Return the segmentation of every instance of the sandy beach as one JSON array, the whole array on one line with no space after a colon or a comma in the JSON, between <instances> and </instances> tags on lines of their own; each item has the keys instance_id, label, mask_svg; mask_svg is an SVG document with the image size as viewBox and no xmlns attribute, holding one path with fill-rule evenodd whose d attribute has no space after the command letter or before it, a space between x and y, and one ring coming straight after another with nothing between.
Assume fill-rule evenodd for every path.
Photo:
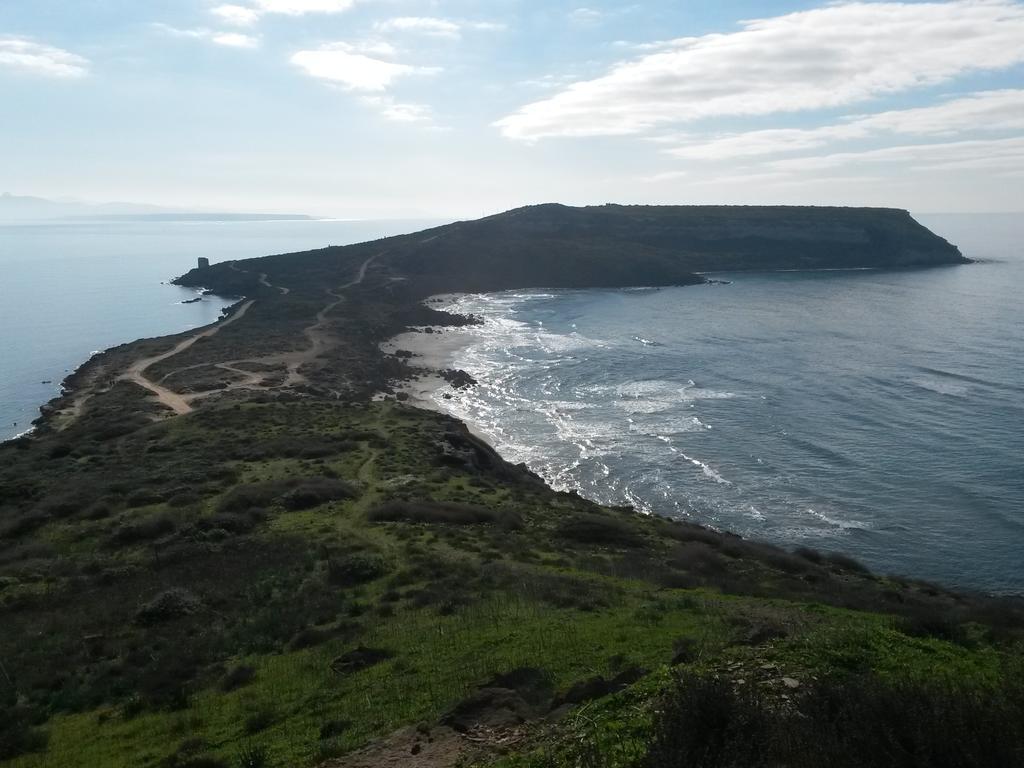
<instances>
[{"instance_id":1,"label":"sandy beach","mask_svg":"<svg viewBox=\"0 0 1024 768\"><path fill-rule=\"evenodd\" d=\"M455 361L460 351L473 341L473 326L436 329L430 334L424 328L417 328L393 337L379 346L382 351L389 354L405 351L413 354L408 363L419 372L416 377L400 384L395 387L397 393L403 393L408 396L408 402L418 407L447 413L440 403L440 399L454 399L459 397L459 390L451 386L441 375L442 370L457 368Z\"/></svg>"}]
</instances>

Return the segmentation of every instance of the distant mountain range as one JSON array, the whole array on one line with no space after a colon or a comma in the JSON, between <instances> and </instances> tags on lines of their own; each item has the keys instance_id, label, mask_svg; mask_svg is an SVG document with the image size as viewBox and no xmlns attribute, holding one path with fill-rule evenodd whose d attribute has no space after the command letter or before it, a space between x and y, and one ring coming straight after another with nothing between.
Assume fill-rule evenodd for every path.
<instances>
[{"instance_id":1,"label":"distant mountain range","mask_svg":"<svg viewBox=\"0 0 1024 768\"><path fill-rule=\"evenodd\" d=\"M92 203L70 200L57 200L28 196L19 196L6 193L0 195L0 222L8 223L47 220L62 220L81 219L115 221L254 221L277 220L309 220L314 217L296 214L219 212L204 212L125 202Z\"/></svg>"}]
</instances>

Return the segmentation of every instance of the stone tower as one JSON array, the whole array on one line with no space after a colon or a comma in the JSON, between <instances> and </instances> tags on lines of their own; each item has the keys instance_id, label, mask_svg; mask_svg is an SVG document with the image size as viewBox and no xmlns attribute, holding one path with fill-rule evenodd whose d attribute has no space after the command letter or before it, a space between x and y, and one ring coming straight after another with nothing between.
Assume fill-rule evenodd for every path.
<instances>
[{"instance_id":1,"label":"stone tower","mask_svg":"<svg viewBox=\"0 0 1024 768\"><path fill-rule=\"evenodd\" d=\"M204 269L209 268L210 264L208 257L198 257L198 269Z\"/></svg>"}]
</instances>

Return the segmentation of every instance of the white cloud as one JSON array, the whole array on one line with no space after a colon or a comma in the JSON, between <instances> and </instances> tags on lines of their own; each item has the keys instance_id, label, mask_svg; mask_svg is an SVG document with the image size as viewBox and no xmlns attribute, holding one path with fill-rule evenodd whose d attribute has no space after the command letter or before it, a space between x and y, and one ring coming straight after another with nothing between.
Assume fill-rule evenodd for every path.
<instances>
[{"instance_id":1,"label":"white cloud","mask_svg":"<svg viewBox=\"0 0 1024 768\"><path fill-rule=\"evenodd\" d=\"M237 26L250 26L256 23L259 19L260 13L253 8L245 6L230 4L215 6L209 11L221 21L225 23Z\"/></svg>"},{"instance_id":2,"label":"white cloud","mask_svg":"<svg viewBox=\"0 0 1024 768\"><path fill-rule=\"evenodd\" d=\"M386 90L395 80L405 76L417 74L433 74L441 71L436 68L412 66L383 60L366 55L347 43L334 43L315 50L298 51L291 58L291 62L310 76L336 84L348 90L378 92Z\"/></svg>"},{"instance_id":3,"label":"white cloud","mask_svg":"<svg viewBox=\"0 0 1024 768\"><path fill-rule=\"evenodd\" d=\"M594 24L599 22L603 19L604 15L601 11L585 7L578 7L569 13L568 17L571 22L577 24Z\"/></svg>"},{"instance_id":4,"label":"white cloud","mask_svg":"<svg viewBox=\"0 0 1024 768\"><path fill-rule=\"evenodd\" d=\"M770 167L782 172L795 173L817 172L851 166L859 168L869 164L903 164L914 170L948 171L974 169L1013 171L1024 169L1024 136L1003 139L981 140L969 140L953 142L894 146L858 152L833 153L825 155L777 160L770 163Z\"/></svg>"},{"instance_id":5,"label":"white cloud","mask_svg":"<svg viewBox=\"0 0 1024 768\"><path fill-rule=\"evenodd\" d=\"M249 4L228 3L220 4L210 8L210 13L220 21L230 25L247 27L256 24L263 15L274 14L293 16L301 16L314 13L335 14L350 10L354 5L356 0L249 0Z\"/></svg>"},{"instance_id":6,"label":"white cloud","mask_svg":"<svg viewBox=\"0 0 1024 768\"><path fill-rule=\"evenodd\" d=\"M375 39L368 39L350 45L351 49L357 52L376 57L392 58L397 55L398 51L396 47L387 41Z\"/></svg>"},{"instance_id":7,"label":"white cloud","mask_svg":"<svg viewBox=\"0 0 1024 768\"><path fill-rule=\"evenodd\" d=\"M432 111L424 105L395 103L386 106L381 113L388 119L401 122L429 122L432 118Z\"/></svg>"},{"instance_id":8,"label":"white cloud","mask_svg":"<svg viewBox=\"0 0 1024 768\"><path fill-rule=\"evenodd\" d=\"M658 41L641 43L637 43L625 40L617 40L612 42L613 47L645 52L661 50L673 47L673 41Z\"/></svg>"},{"instance_id":9,"label":"white cloud","mask_svg":"<svg viewBox=\"0 0 1024 768\"><path fill-rule=\"evenodd\" d=\"M525 87L535 88L549 90L564 87L572 81L574 77L567 75L547 75L537 78L520 81L518 85Z\"/></svg>"},{"instance_id":10,"label":"white cloud","mask_svg":"<svg viewBox=\"0 0 1024 768\"><path fill-rule=\"evenodd\" d=\"M889 134L927 136L953 135L967 131L997 131L1024 130L1024 90L1005 90L980 92L927 107L891 111L849 118L840 123L808 129L772 129L733 134L705 140L691 139L667 151L675 157L693 160L717 160L748 157L817 148L838 141L854 140Z\"/></svg>"},{"instance_id":11,"label":"white cloud","mask_svg":"<svg viewBox=\"0 0 1024 768\"><path fill-rule=\"evenodd\" d=\"M365 96L362 101L377 108L382 116L389 120L398 122L419 123L431 123L433 119L433 111L426 105L397 102L387 96Z\"/></svg>"},{"instance_id":12,"label":"white cloud","mask_svg":"<svg viewBox=\"0 0 1024 768\"><path fill-rule=\"evenodd\" d=\"M263 13L272 13L296 16L312 13L325 13L330 14L343 12L349 10L354 4L354 0L254 0L254 6L257 11Z\"/></svg>"},{"instance_id":13,"label":"white cloud","mask_svg":"<svg viewBox=\"0 0 1024 768\"><path fill-rule=\"evenodd\" d=\"M8 67L35 75L64 79L82 78L88 74L89 61L81 56L59 48L22 38L0 37L0 67Z\"/></svg>"},{"instance_id":14,"label":"white cloud","mask_svg":"<svg viewBox=\"0 0 1024 768\"><path fill-rule=\"evenodd\" d=\"M1005 89L993 91L983 91L947 101L933 106L885 112L853 119L853 123L874 131L886 131L904 134L933 135L945 135L967 130L1003 130L1024 129L1024 89Z\"/></svg>"},{"instance_id":15,"label":"white cloud","mask_svg":"<svg viewBox=\"0 0 1024 768\"><path fill-rule=\"evenodd\" d=\"M237 33L229 32L213 33L210 39L216 44L230 47L249 48L255 48L259 46L259 39L253 36Z\"/></svg>"},{"instance_id":16,"label":"white cloud","mask_svg":"<svg viewBox=\"0 0 1024 768\"><path fill-rule=\"evenodd\" d=\"M185 29L178 28L162 23L153 23L153 27L170 36L175 37L208 41L221 46L252 49L259 46L260 40L256 37L239 33L218 31L205 28Z\"/></svg>"},{"instance_id":17,"label":"white cloud","mask_svg":"<svg viewBox=\"0 0 1024 768\"><path fill-rule=\"evenodd\" d=\"M462 21L461 24L463 28L479 31L503 31L507 29L507 25L499 22L481 21Z\"/></svg>"},{"instance_id":18,"label":"white cloud","mask_svg":"<svg viewBox=\"0 0 1024 768\"><path fill-rule=\"evenodd\" d=\"M634 135L665 124L685 123L716 116L749 116L832 108L942 82L971 71L1003 69L1024 61L1024 4L1010 0L954 0L950 2L844 2L809 11L744 22L740 31L674 40L661 50L617 65L601 78L575 83L552 97L526 105L495 124L507 138L526 140L555 136Z\"/></svg>"},{"instance_id":19,"label":"white cloud","mask_svg":"<svg viewBox=\"0 0 1024 768\"><path fill-rule=\"evenodd\" d=\"M431 17L397 17L376 23L376 28L381 31L410 31L433 36L453 38L459 37L461 28L459 24L451 20Z\"/></svg>"},{"instance_id":20,"label":"white cloud","mask_svg":"<svg viewBox=\"0 0 1024 768\"><path fill-rule=\"evenodd\" d=\"M444 38L455 39L461 37L462 32L466 30L479 31L497 31L505 29L504 25L498 23L485 21L471 21L431 17L396 17L375 23L375 28L382 32L409 32Z\"/></svg>"}]
</instances>

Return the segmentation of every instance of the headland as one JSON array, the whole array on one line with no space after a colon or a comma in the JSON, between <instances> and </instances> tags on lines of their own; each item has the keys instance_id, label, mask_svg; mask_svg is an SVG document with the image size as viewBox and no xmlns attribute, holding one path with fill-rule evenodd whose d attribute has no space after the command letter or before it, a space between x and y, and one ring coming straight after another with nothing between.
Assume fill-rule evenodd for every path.
<instances>
[{"instance_id":1,"label":"headland","mask_svg":"<svg viewBox=\"0 0 1024 768\"><path fill-rule=\"evenodd\" d=\"M1022 742L1024 608L1020 601L967 594L901 577L876 575L841 553L790 551L688 523L647 516L552 490L524 466L512 466L453 418L375 396L416 375L414 361L380 345L411 326L429 330L474 322L422 304L434 293L514 288L698 284L708 269L905 268L966 263L957 249L898 211L876 209L603 207L579 209L549 204L364 244L213 265L186 273L178 283L245 298L207 329L115 347L94 358L66 382L66 395L47 406L35 435L0 446L0 760L14 766L424 765L655 765L715 747L732 763L769 745L776 763L871 764L901 748L949 750L967 760L1013 758Z\"/></svg>"}]
</instances>

